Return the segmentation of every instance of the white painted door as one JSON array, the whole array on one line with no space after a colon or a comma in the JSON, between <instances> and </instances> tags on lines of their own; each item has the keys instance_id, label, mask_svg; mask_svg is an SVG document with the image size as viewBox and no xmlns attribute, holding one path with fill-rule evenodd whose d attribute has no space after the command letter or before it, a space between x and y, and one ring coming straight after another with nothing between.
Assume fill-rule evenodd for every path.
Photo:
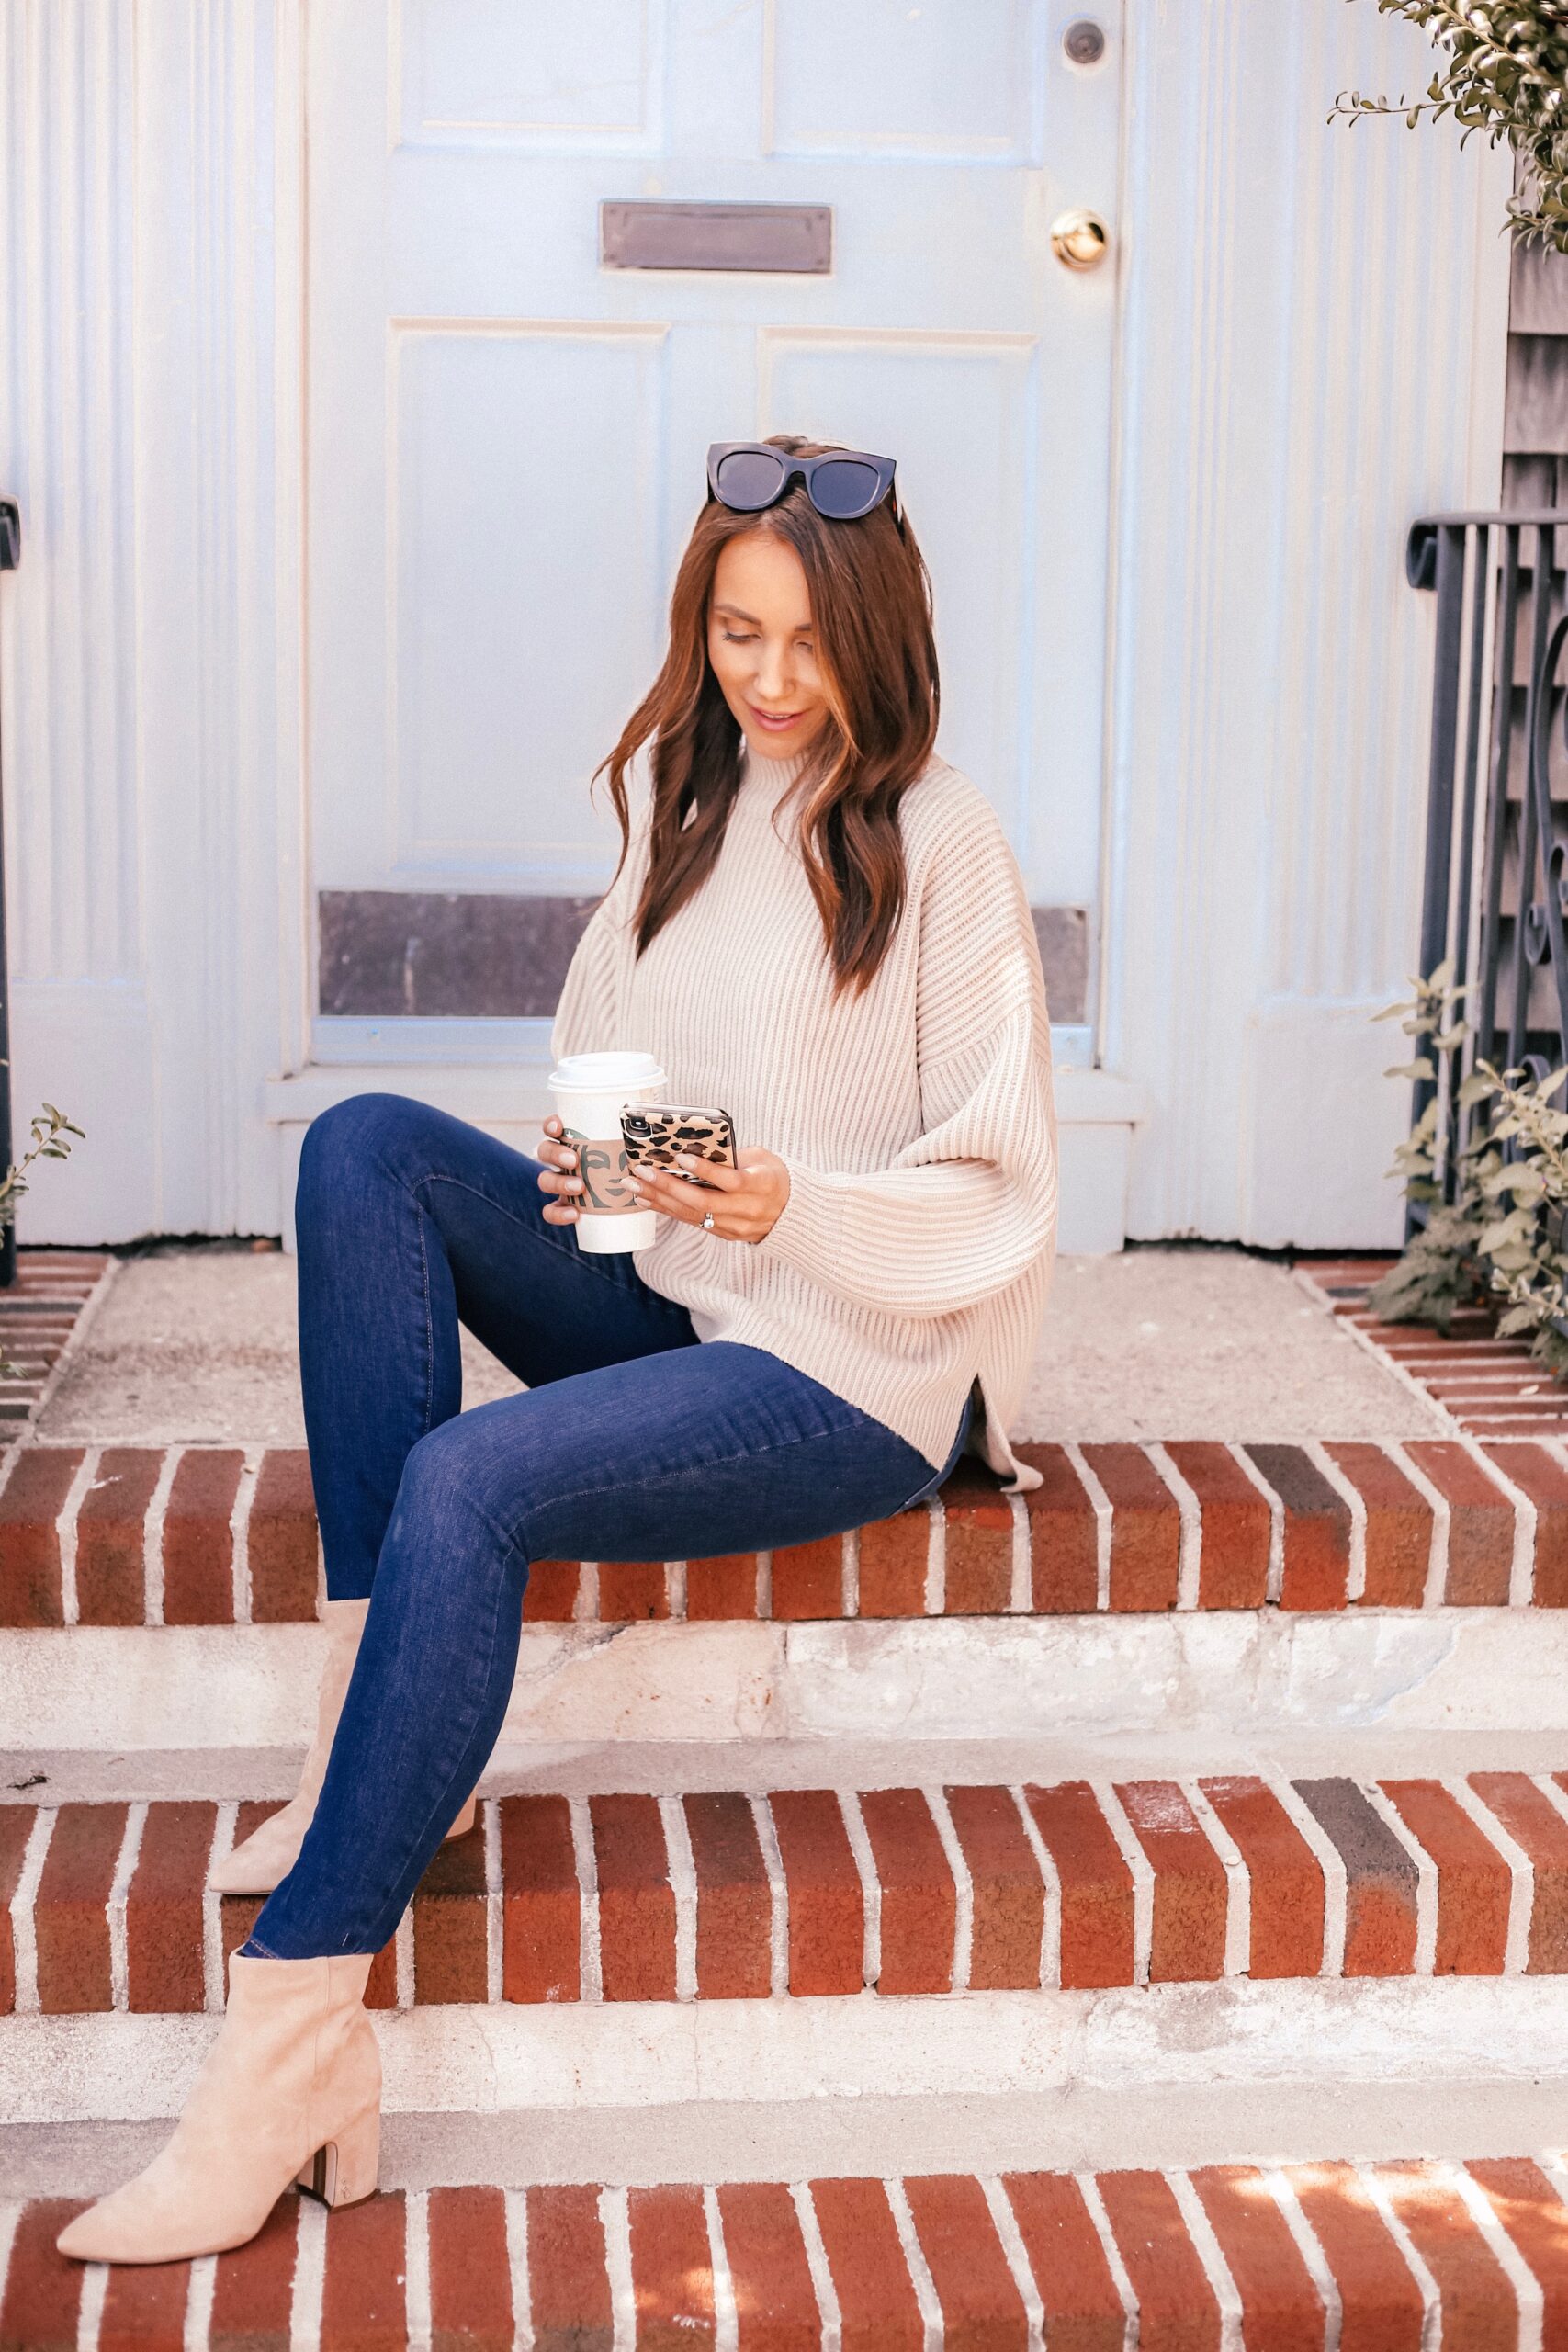
<instances>
[{"instance_id":1,"label":"white painted door","mask_svg":"<svg viewBox=\"0 0 1568 2352\"><path fill-rule=\"evenodd\" d=\"M1114 261L1079 276L1055 257L1048 229L1063 208L1090 206L1116 228L1120 0L1086 10L1039 0L327 0L309 11L309 637L312 891L574 895L601 888L613 863L613 825L589 805L587 781L658 666L671 575L703 491L705 445L784 428L891 453L934 578L944 690L942 744L1001 811L1039 907L1094 910L1099 878ZM598 258L601 200L653 198L831 206L834 266L823 276L609 269ZM468 1058L514 1047L513 1023L352 1011L316 1023L318 1058ZM1075 65L1063 35L1088 14L1104 28L1101 61Z\"/></svg>"}]
</instances>

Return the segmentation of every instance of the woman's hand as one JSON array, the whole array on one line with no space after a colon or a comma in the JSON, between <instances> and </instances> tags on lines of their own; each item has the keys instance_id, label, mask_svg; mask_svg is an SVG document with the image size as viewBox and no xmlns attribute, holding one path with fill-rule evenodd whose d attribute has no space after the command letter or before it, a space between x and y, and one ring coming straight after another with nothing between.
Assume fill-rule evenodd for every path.
<instances>
[{"instance_id":1,"label":"woman's hand","mask_svg":"<svg viewBox=\"0 0 1568 2352\"><path fill-rule=\"evenodd\" d=\"M538 1154L545 1165L538 1180L541 1192L555 1197L554 1206L547 1202L541 1214L545 1222L566 1227L576 1224L582 1186L577 1172L577 1154L574 1147L560 1140L563 1131L561 1119L554 1114L545 1121L545 1136Z\"/></svg>"},{"instance_id":2,"label":"woman's hand","mask_svg":"<svg viewBox=\"0 0 1568 2352\"><path fill-rule=\"evenodd\" d=\"M758 1243L773 1229L789 1197L790 1179L784 1161L764 1148L750 1148L739 1151L739 1166L733 1170L702 1160L691 1154L677 1155L677 1165L700 1176L699 1183L688 1183L666 1170L633 1169L631 1189L649 1205L685 1224L702 1227L705 1215L712 1213L712 1232L719 1238Z\"/></svg>"}]
</instances>

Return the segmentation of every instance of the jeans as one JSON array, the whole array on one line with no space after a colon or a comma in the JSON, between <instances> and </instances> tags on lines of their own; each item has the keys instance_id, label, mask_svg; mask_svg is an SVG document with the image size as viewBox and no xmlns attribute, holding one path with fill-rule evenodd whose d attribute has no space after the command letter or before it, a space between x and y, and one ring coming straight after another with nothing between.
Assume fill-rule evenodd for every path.
<instances>
[{"instance_id":1,"label":"jeans","mask_svg":"<svg viewBox=\"0 0 1568 2352\"><path fill-rule=\"evenodd\" d=\"M543 1221L538 1164L441 1112L396 1097L367 1094L323 1114L306 1136L297 1199L300 1354L306 1423L331 1598L370 1597L367 1623L318 1805L295 1867L265 1903L246 1951L280 1959L378 1951L392 1935L419 1880L491 1756L513 1688L528 1566L534 1558L674 1559L778 1549L888 1516L938 1487L963 1445L964 1424L942 1471L885 1425L761 1349L725 1342L698 1343L686 1311L649 1289L628 1255L581 1254L572 1229ZM470 1329L527 1386L526 1392L460 1414L459 1323Z\"/></svg>"}]
</instances>

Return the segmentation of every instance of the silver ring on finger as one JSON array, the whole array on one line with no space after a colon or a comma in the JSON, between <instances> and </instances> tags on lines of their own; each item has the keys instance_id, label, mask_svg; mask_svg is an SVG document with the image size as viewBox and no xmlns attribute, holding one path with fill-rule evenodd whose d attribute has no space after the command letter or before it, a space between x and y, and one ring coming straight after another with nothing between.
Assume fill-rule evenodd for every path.
<instances>
[{"instance_id":1,"label":"silver ring on finger","mask_svg":"<svg viewBox=\"0 0 1568 2352\"><path fill-rule=\"evenodd\" d=\"M705 1212L702 1219L702 1229L711 1233L715 1228L715 1220L714 1214L711 1209Z\"/></svg>"}]
</instances>

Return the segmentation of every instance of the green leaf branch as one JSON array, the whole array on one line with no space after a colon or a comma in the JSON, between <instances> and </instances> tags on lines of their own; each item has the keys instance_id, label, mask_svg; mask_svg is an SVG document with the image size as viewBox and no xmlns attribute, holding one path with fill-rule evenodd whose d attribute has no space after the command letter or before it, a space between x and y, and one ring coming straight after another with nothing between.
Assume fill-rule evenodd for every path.
<instances>
[{"instance_id":1,"label":"green leaf branch","mask_svg":"<svg viewBox=\"0 0 1568 2352\"><path fill-rule=\"evenodd\" d=\"M1399 116L1413 127L1424 118L1451 117L1461 127L1461 141L1479 135L1492 145L1509 142L1524 165L1520 188L1508 202L1508 218L1516 232L1568 250L1568 0L1496 0L1496 5L1464 5L1462 0L1376 0L1380 14L1399 16L1426 32L1442 59L1422 97L1341 92L1329 119Z\"/></svg>"}]
</instances>

